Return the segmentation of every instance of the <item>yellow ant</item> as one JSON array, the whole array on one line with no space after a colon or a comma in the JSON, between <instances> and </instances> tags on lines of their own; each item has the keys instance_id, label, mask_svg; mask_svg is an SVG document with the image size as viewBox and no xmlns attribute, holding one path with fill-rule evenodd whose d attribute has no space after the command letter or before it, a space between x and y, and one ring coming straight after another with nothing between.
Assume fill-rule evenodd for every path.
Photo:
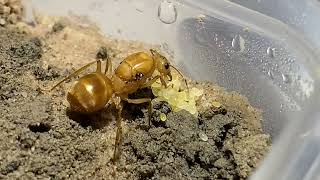
<instances>
[{"instance_id":1,"label":"yellow ant","mask_svg":"<svg viewBox=\"0 0 320 180\"><path fill-rule=\"evenodd\" d=\"M70 109L75 112L84 113L94 113L104 108L110 101L114 103L118 111L118 115L116 123L117 128L114 153L112 161L114 162L118 160L120 153L119 151L121 142L122 130L121 124L122 118L121 116L123 107L122 100L126 101L133 104L149 103L148 110L148 123L150 127L151 111L152 111L151 98L129 99L128 95L135 92L139 89L151 86L155 82L159 79L164 87L167 87L166 78L171 82L172 78L170 67L174 68L182 77L180 71L170 64L167 59L156 51L150 48L151 56L144 52L140 52L132 54L125 58L116 69L111 78L107 78L107 72L112 69L112 64L110 59L108 57L104 73L102 72L101 65L101 61L97 60L89 63L79 69L59 82L50 89L44 91L51 91L67 80L78 75L92 65L96 63L97 65L96 71L82 77L75 81L67 95L67 99L70 104ZM156 69L160 74L152 77Z\"/></svg>"}]
</instances>

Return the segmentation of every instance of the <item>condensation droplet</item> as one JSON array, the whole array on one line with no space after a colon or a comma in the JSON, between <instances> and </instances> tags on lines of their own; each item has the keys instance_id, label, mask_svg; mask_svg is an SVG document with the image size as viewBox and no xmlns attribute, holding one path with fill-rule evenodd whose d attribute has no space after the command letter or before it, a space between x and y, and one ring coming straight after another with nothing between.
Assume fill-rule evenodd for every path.
<instances>
[{"instance_id":1,"label":"condensation droplet","mask_svg":"<svg viewBox=\"0 0 320 180\"><path fill-rule=\"evenodd\" d=\"M243 52L245 48L245 40L241 37L243 36L237 35L233 38L232 42L232 46L234 50L239 52Z\"/></svg>"},{"instance_id":2,"label":"condensation droplet","mask_svg":"<svg viewBox=\"0 0 320 180\"><path fill-rule=\"evenodd\" d=\"M282 104L280 104L280 112L282 112L284 108L284 105Z\"/></svg>"},{"instance_id":3,"label":"condensation droplet","mask_svg":"<svg viewBox=\"0 0 320 180\"><path fill-rule=\"evenodd\" d=\"M208 142L208 136L203 132L199 132L199 137L201 140L206 142L207 140Z\"/></svg>"},{"instance_id":4,"label":"condensation droplet","mask_svg":"<svg viewBox=\"0 0 320 180\"><path fill-rule=\"evenodd\" d=\"M299 74L297 77L297 80L301 80L301 76Z\"/></svg>"},{"instance_id":5,"label":"condensation droplet","mask_svg":"<svg viewBox=\"0 0 320 180\"><path fill-rule=\"evenodd\" d=\"M268 75L272 80L274 77L273 72L270 70L268 71Z\"/></svg>"},{"instance_id":6,"label":"condensation droplet","mask_svg":"<svg viewBox=\"0 0 320 180\"><path fill-rule=\"evenodd\" d=\"M283 74L282 75L282 79L284 83L290 83L290 79L289 75Z\"/></svg>"},{"instance_id":7,"label":"condensation droplet","mask_svg":"<svg viewBox=\"0 0 320 180\"><path fill-rule=\"evenodd\" d=\"M267 50L267 55L272 58L276 57L275 56L275 48L268 47Z\"/></svg>"},{"instance_id":8,"label":"condensation droplet","mask_svg":"<svg viewBox=\"0 0 320 180\"><path fill-rule=\"evenodd\" d=\"M163 23L167 24L171 24L175 22L177 18L177 11L176 7L173 2L166 0L164 0L160 2L158 9L158 17Z\"/></svg>"}]
</instances>

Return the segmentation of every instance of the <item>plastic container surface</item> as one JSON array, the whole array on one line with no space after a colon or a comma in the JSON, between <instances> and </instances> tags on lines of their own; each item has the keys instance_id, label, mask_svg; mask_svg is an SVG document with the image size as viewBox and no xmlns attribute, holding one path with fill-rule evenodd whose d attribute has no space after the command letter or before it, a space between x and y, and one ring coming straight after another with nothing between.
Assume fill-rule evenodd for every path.
<instances>
[{"instance_id":1,"label":"plastic container surface","mask_svg":"<svg viewBox=\"0 0 320 180\"><path fill-rule=\"evenodd\" d=\"M163 49L169 53L174 53L176 63L190 76L196 79L213 81L230 90L234 90L246 96L253 105L263 110L263 127L266 132L271 133L273 140L273 149L261 166L252 177L252 179L314 179L319 176L320 164L320 144L318 136L319 120L318 110L319 104L319 92L320 68L319 64L320 30L320 21L316 21L320 14L320 2L315 0L302 1L298 0L235 0L231 1L205 0L200 1L192 0L171 1L147 0L67 0L25 0L28 7L27 16L31 22L32 18L31 8L35 9L41 13L51 15L66 15L86 16L100 27L103 33L119 38L143 41L150 43L162 44Z\"/></svg>"}]
</instances>

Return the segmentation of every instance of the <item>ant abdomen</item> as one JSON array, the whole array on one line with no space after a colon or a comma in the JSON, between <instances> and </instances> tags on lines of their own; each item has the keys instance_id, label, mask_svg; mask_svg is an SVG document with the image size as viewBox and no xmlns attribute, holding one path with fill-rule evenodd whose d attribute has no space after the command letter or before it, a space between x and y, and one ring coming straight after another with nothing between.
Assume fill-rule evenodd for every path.
<instances>
[{"instance_id":1,"label":"ant abdomen","mask_svg":"<svg viewBox=\"0 0 320 180\"><path fill-rule=\"evenodd\" d=\"M68 102L70 103L70 107L72 111L84 113L90 113L98 111L104 108L111 98L113 93L111 80L109 80L103 73L95 72L97 73L92 73L84 76L75 82L68 93L67 98Z\"/></svg>"}]
</instances>

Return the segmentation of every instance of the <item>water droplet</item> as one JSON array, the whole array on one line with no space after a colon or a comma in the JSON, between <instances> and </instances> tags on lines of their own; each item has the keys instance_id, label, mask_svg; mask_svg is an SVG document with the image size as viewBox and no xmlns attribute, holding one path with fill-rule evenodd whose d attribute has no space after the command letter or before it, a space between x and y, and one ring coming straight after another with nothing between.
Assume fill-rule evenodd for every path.
<instances>
[{"instance_id":1,"label":"water droplet","mask_svg":"<svg viewBox=\"0 0 320 180\"><path fill-rule=\"evenodd\" d=\"M244 27L243 30L245 32L249 32L250 28L249 30L249 27Z\"/></svg>"},{"instance_id":2,"label":"water droplet","mask_svg":"<svg viewBox=\"0 0 320 180\"><path fill-rule=\"evenodd\" d=\"M283 74L282 75L282 79L284 83L290 83L290 79L289 75Z\"/></svg>"},{"instance_id":3,"label":"water droplet","mask_svg":"<svg viewBox=\"0 0 320 180\"><path fill-rule=\"evenodd\" d=\"M297 80L301 80L301 75L298 75L297 78Z\"/></svg>"},{"instance_id":4,"label":"water droplet","mask_svg":"<svg viewBox=\"0 0 320 180\"><path fill-rule=\"evenodd\" d=\"M272 58L276 57L275 56L275 48L268 47L267 51L267 55Z\"/></svg>"},{"instance_id":5,"label":"water droplet","mask_svg":"<svg viewBox=\"0 0 320 180\"><path fill-rule=\"evenodd\" d=\"M302 13L302 17L304 18L308 15L306 13Z\"/></svg>"},{"instance_id":6,"label":"water droplet","mask_svg":"<svg viewBox=\"0 0 320 180\"><path fill-rule=\"evenodd\" d=\"M166 24L171 24L175 22L177 18L177 10L175 4L167 0L163 0L159 5L158 10L158 16L161 21Z\"/></svg>"},{"instance_id":7,"label":"water droplet","mask_svg":"<svg viewBox=\"0 0 320 180\"><path fill-rule=\"evenodd\" d=\"M245 40L241 37L243 36L237 35L233 38L232 42L232 46L235 51L243 52L245 48Z\"/></svg>"},{"instance_id":8,"label":"water droplet","mask_svg":"<svg viewBox=\"0 0 320 180\"><path fill-rule=\"evenodd\" d=\"M207 140L208 142L208 136L203 132L199 132L199 137L201 140L206 142Z\"/></svg>"},{"instance_id":9,"label":"water droplet","mask_svg":"<svg viewBox=\"0 0 320 180\"><path fill-rule=\"evenodd\" d=\"M280 104L280 112L282 112L284 108L284 105L282 104Z\"/></svg>"},{"instance_id":10,"label":"water droplet","mask_svg":"<svg viewBox=\"0 0 320 180\"><path fill-rule=\"evenodd\" d=\"M270 70L268 71L268 75L272 80L274 77L273 72Z\"/></svg>"}]
</instances>

